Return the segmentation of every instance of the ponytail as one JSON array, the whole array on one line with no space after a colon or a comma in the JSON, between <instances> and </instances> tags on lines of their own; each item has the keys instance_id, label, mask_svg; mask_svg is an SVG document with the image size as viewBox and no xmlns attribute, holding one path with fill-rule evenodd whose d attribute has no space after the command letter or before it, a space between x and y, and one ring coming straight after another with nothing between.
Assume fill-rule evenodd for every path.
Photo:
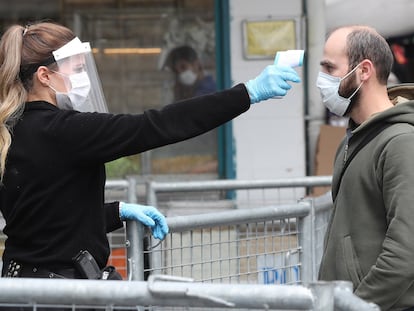
<instances>
[{"instance_id":1,"label":"ponytail","mask_svg":"<svg viewBox=\"0 0 414 311\"><path fill-rule=\"evenodd\" d=\"M23 107L27 97L27 92L24 88L22 83L19 78L21 59L22 44L24 28L17 25L9 28L3 36L0 43L0 178L2 181L5 170L7 154L11 143L11 135L12 127L22 113Z\"/></svg>"}]
</instances>

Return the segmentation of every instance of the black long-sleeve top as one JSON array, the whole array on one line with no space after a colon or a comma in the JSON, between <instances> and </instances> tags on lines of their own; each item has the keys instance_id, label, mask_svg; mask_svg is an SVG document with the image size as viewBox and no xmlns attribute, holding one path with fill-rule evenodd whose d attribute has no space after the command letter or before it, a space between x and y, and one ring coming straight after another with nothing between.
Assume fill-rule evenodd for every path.
<instances>
[{"instance_id":1,"label":"black long-sleeve top","mask_svg":"<svg viewBox=\"0 0 414 311\"><path fill-rule=\"evenodd\" d=\"M40 101L26 103L24 113L13 129L12 142L8 155L3 183L0 189L0 209L6 221L4 232L7 236L3 259L5 263L12 259L17 261L46 266L66 266L71 264L72 258L81 250L88 250L95 258L101 267L105 266L109 255L109 246L106 233L123 226L118 214L118 203L104 204L105 170L104 164L116 159L187 139L206 132L234 118L249 109L250 105L249 97L244 85L240 84L228 90L179 102L166 106L160 110L150 110L138 115L122 114L118 115L98 113L80 113L75 111L61 110L49 103Z\"/></svg>"}]
</instances>

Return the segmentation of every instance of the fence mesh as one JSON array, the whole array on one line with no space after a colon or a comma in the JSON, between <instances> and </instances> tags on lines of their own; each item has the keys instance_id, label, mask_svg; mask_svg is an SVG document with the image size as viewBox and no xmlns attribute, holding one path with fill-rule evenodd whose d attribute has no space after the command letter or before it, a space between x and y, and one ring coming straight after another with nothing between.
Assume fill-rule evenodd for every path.
<instances>
[{"instance_id":1,"label":"fence mesh","mask_svg":"<svg viewBox=\"0 0 414 311\"><path fill-rule=\"evenodd\" d=\"M173 232L158 246L145 252L146 257L156 259L160 266L152 266L145 269L146 274L158 273L191 278L197 281L216 283L249 283L272 284L291 284L296 283L300 280L299 257L300 250L296 223L296 219L283 219L261 222L245 223L226 226L215 226L181 232ZM156 245L157 241L150 241L150 245Z\"/></svg>"}]
</instances>

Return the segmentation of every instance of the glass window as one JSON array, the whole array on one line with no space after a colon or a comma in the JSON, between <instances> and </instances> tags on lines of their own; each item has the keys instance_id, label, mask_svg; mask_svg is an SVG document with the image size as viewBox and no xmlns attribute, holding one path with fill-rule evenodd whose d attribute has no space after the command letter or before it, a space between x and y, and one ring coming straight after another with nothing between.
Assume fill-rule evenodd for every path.
<instances>
[{"instance_id":1,"label":"glass window","mask_svg":"<svg viewBox=\"0 0 414 311\"><path fill-rule=\"evenodd\" d=\"M3 28L14 22L24 23L44 19L60 22L74 30L82 41L89 41L94 49L94 54L110 113L140 113L149 108L160 108L176 100L202 94L215 90L215 41L214 0L163 1L151 0L65 0L59 1L47 0L40 6L31 0L11 2L0 16ZM153 150L144 154L121 159L107 165L108 178L122 177L128 174L212 174L217 176L218 163L217 154L217 129L199 137L183 142ZM183 59L176 69L169 66L169 51L180 46L188 46L196 52L197 60L188 61L187 67Z\"/></svg>"},{"instance_id":2,"label":"glass window","mask_svg":"<svg viewBox=\"0 0 414 311\"><path fill-rule=\"evenodd\" d=\"M214 0L193 2L179 1L148 2L144 8L139 1L128 1L125 8L101 10L73 10L73 15L67 19L67 24L71 24L83 41L90 41L95 49L95 57L110 112L118 113L140 113L149 108L160 108L174 101L215 91L215 51ZM129 157L108 164L108 177L121 177L125 174L212 174L217 175L217 129L187 141L152 150L142 155ZM188 48L195 54L181 53L172 53Z\"/></svg>"}]
</instances>

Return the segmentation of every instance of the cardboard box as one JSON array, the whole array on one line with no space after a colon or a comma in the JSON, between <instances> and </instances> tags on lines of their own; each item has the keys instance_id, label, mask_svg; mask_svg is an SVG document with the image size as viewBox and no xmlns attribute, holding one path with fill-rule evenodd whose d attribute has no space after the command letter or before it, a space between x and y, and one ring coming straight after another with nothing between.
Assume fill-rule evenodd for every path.
<instances>
[{"instance_id":1,"label":"cardboard box","mask_svg":"<svg viewBox=\"0 0 414 311\"><path fill-rule=\"evenodd\" d=\"M346 127L339 126L325 125L320 126L320 131L316 149L315 162L315 176L327 176L332 175L333 171L333 164L335 155L338 147L340 143L344 137L346 133ZM313 196L318 196L330 191L330 187L315 187L312 192Z\"/></svg>"}]
</instances>

